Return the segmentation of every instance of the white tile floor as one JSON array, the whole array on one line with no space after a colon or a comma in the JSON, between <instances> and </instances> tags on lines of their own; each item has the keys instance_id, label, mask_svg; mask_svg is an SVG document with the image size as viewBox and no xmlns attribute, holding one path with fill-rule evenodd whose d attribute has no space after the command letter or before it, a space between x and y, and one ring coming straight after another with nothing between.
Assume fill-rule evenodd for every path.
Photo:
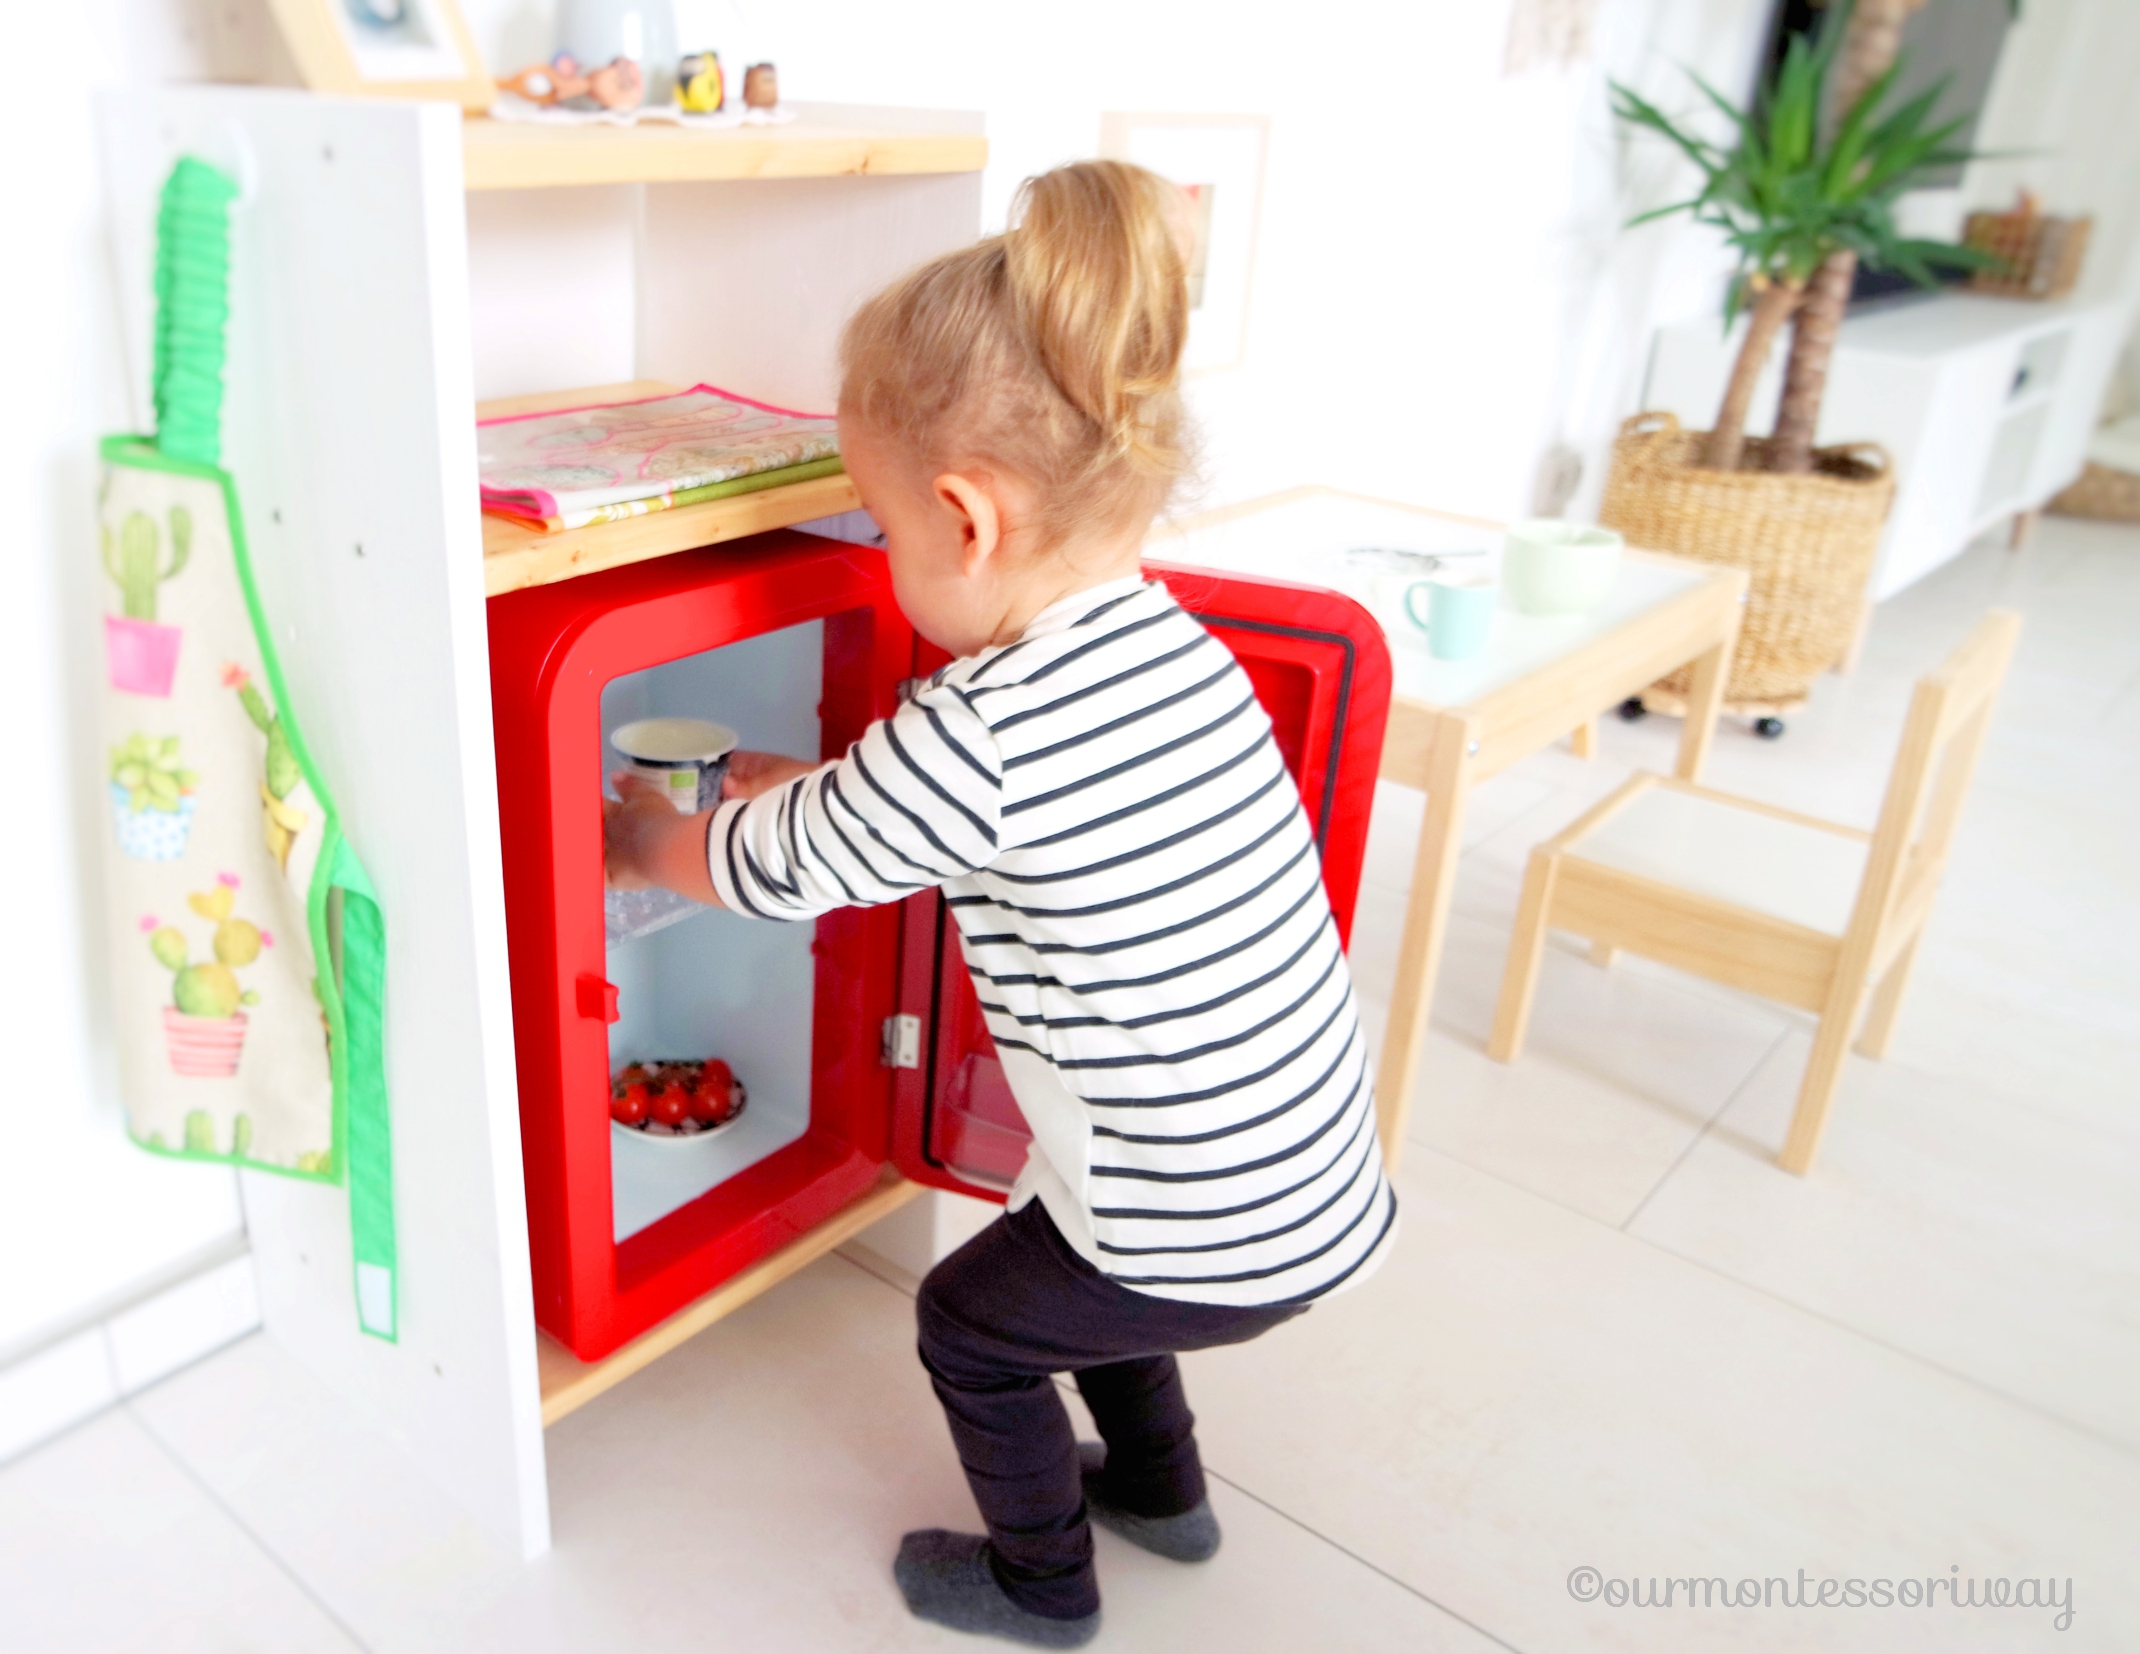
<instances>
[{"instance_id":1,"label":"white tile floor","mask_svg":"<svg viewBox=\"0 0 2140 1654\"><path fill-rule=\"evenodd\" d=\"M1860 673L1828 682L1777 746L1728 726L1712 760L1712 783L1869 825L1911 681L1995 601L2023 608L2030 625L1890 1060L1851 1059L1817 1175L1795 1181L1772 1166L1806 1046L1808 1019L1632 961L1601 972L1569 948L1549 954L1526 1059L1502 1069L1481 1052L1525 851L1637 764L1665 768L1676 725L1608 723L1598 762L1548 752L1489 786L1473 811L1437 1018L1413 1121L1402 1248L1379 1279L1252 1346L1189 1361L1226 1549L1210 1566L1184 1570L1099 1538L1108 1623L1098 1648L1125 1650L1917 1650L2140 1649L2140 871L2140 533L2051 520L2023 557L1985 546L1883 608ZM826 1260L549 1433L555 1552L521 1568L338 1421L335 1406L258 1337L194 1367L0 1473L0 1648L28 1650L921 1650L976 1646L906 1619L886 1569L902 1528L971 1522L971 1509L911 1346L910 1308L899 1273L854 1252ZM1571 1600L1570 1569L1621 1577L1936 1577L1937 1608L1626 1608ZM1416 802L1385 793L1354 954L1373 1027L1390 979ZM1943 1592L1960 1578L2051 1578L2075 1610L1950 1608Z\"/></svg>"}]
</instances>

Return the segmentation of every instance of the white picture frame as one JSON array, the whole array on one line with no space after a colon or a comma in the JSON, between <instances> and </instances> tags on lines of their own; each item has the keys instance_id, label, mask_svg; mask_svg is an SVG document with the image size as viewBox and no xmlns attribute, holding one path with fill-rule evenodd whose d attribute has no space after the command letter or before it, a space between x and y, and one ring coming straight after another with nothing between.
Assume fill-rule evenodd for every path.
<instances>
[{"instance_id":1,"label":"white picture frame","mask_svg":"<svg viewBox=\"0 0 2140 1654\"><path fill-rule=\"evenodd\" d=\"M432 0L329 0L330 12L360 80L376 84L433 81L459 81L467 70L454 39Z\"/></svg>"},{"instance_id":2,"label":"white picture frame","mask_svg":"<svg viewBox=\"0 0 2140 1654\"><path fill-rule=\"evenodd\" d=\"M1191 270L1192 308L1183 364L1186 375L1199 376L1238 368L1244 361L1270 129L1269 116L1249 114L1184 114L1111 112L1101 117L1100 156L1140 165L1191 191L1198 234Z\"/></svg>"},{"instance_id":3,"label":"white picture frame","mask_svg":"<svg viewBox=\"0 0 2140 1654\"><path fill-rule=\"evenodd\" d=\"M270 0L271 8L305 85L314 90L347 95L430 98L456 102L470 112L484 111L497 94L455 0Z\"/></svg>"}]
</instances>

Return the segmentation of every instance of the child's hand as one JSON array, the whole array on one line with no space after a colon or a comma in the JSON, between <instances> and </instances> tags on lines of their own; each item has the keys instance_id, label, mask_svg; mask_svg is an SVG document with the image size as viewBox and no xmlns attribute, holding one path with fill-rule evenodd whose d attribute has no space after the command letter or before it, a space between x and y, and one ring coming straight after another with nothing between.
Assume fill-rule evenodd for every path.
<instances>
[{"instance_id":1,"label":"child's hand","mask_svg":"<svg viewBox=\"0 0 2140 1654\"><path fill-rule=\"evenodd\" d=\"M752 799L765 792L773 790L815 770L820 765L775 754L738 750L731 753L722 789L723 800Z\"/></svg>"},{"instance_id":2,"label":"child's hand","mask_svg":"<svg viewBox=\"0 0 2140 1654\"><path fill-rule=\"evenodd\" d=\"M606 884L616 890L636 890L658 885L668 843L690 819L680 815L661 790L627 771L611 777L621 798L603 800Z\"/></svg>"}]
</instances>

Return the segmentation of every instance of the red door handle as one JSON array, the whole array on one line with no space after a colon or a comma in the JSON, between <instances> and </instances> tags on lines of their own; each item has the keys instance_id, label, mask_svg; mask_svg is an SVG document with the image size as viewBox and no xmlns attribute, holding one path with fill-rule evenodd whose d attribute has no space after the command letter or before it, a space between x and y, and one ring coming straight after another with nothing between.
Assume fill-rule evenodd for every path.
<instances>
[{"instance_id":1,"label":"red door handle","mask_svg":"<svg viewBox=\"0 0 2140 1654\"><path fill-rule=\"evenodd\" d=\"M617 987L598 976L587 973L579 976L576 983L576 1005L580 1016L610 1024L620 1021L619 994Z\"/></svg>"}]
</instances>

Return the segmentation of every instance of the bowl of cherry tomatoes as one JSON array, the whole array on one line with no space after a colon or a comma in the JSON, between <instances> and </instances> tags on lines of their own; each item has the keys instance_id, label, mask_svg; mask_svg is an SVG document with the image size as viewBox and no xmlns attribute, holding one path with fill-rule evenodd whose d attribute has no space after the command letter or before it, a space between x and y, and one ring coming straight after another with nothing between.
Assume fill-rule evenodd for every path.
<instances>
[{"instance_id":1,"label":"bowl of cherry tomatoes","mask_svg":"<svg viewBox=\"0 0 2140 1654\"><path fill-rule=\"evenodd\" d=\"M627 1064L613 1079L610 1109L613 1132L629 1133L630 1137L680 1148L726 1131L739 1122L747 1103L746 1089L725 1061L717 1058L692 1061L673 1060Z\"/></svg>"}]
</instances>

